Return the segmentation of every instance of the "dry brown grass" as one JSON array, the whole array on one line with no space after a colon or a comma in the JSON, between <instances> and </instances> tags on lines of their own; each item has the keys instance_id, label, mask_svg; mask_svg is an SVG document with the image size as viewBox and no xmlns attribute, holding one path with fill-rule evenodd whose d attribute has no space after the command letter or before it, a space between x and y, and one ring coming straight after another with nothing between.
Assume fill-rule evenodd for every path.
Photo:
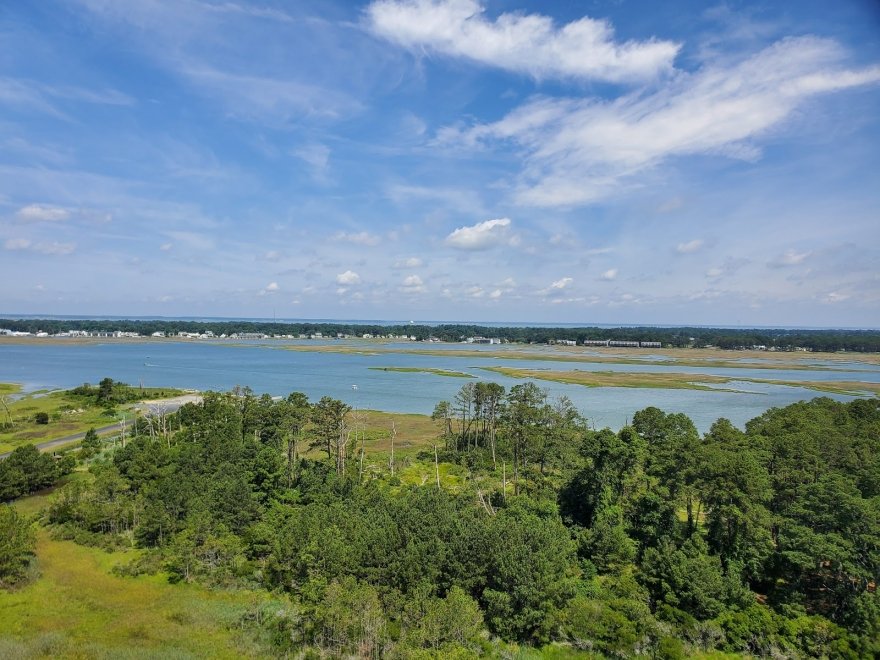
<instances>
[{"instance_id":1,"label":"dry brown grass","mask_svg":"<svg viewBox=\"0 0 880 660\"><path fill-rule=\"evenodd\" d=\"M561 371L499 367L490 367L485 370L516 378L529 378L581 385L589 387L617 387L708 390L721 391L741 391L734 388L716 387L737 382L747 382L805 388L820 392L848 395L862 395L868 393L880 394L880 384L876 383L857 381L792 381L769 379L727 377L704 374L615 372L609 371Z\"/></svg>"}]
</instances>

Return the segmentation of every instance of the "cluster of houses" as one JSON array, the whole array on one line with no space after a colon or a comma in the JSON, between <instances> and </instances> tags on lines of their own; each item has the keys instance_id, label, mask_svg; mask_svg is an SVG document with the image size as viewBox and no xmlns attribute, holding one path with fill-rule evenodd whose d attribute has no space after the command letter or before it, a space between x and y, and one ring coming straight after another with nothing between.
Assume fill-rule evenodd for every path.
<instances>
[{"instance_id":1,"label":"cluster of houses","mask_svg":"<svg viewBox=\"0 0 880 660\"><path fill-rule=\"evenodd\" d=\"M95 331L73 330L61 332L53 334L43 331L32 332L24 331L14 331L7 329L0 328L0 336L29 337L89 337L112 338L136 338L141 336L138 332L119 331Z\"/></svg>"},{"instance_id":2,"label":"cluster of houses","mask_svg":"<svg viewBox=\"0 0 880 660\"><path fill-rule=\"evenodd\" d=\"M173 337L179 339L207 340L216 339L249 340L282 339L308 339L315 340L360 338L366 340L420 341L415 335L399 334L376 334L370 333L354 334L338 333L325 335L321 332L293 334L269 334L258 332L242 332L216 335L212 330L201 332L180 331L175 333L168 333L161 331L153 332L149 336L153 338ZM100 331L72 330L51 335L46 332L23 332L0 328L0 336L65 337L120 338L136 338L144 336L136 332L124 331ZM661 348L661 342L646 341L584 340L582 346ZM465 344L494 345L509 343L506 339L494 337L472 336L461 339ZM562 339L550 339L549 344L568 346L575 346L579 343L574 340ZM442 342L439 338L432 336L424 340L431 343Z\"/></svg>"}]
</instances>

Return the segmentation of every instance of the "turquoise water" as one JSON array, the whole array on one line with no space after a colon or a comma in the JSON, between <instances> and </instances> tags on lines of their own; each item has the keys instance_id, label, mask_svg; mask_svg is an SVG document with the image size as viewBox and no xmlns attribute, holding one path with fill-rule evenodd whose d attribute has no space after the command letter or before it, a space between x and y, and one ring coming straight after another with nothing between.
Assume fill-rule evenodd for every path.
<instances>
[{"instance_id":1,"label":"turquoise water","mask_svg":"<svg viewBox=\"0 0 880 660\"><path fill-rule=\"evenodd\" d=\"M735 377L792 380L860 380L880 383L880 367L824 362L818 357L813 364L834 368L829 371L778 370L677 367L673 361L666 365L625 365L495 358L442 356L407 353L362 354L282 350L280 341L239 345L221 342L186 342L158 341L137 343L75 344L0 344L0 382L19 382L26 390L67 388L108 377L133 384L201 389L227 390L237 385L248 385L256 392L282 396L294 391L305 392L313 401L327 394L361 408L430 414L438 400L450 399L466 380L425 373L408 373L374 370L369 367L428 367L468 372L481 379L495 381L507 387L523 382L483 370L491 365L533 369L701 373ZM588 388L576 385L537 381L552 397L566 395L598 427L620 428L639 410L652 404L668 412L685 412L703 432L722 415L740 426L767 409L822 395L809 389L742 382L728 385L747 392L611 388ZM463 349L463 345L435 344L430 349ZM369 351L369 344L351 344ZM852 397L832 395L837 400L848 400ZM498 351L498 346L485 346L486 350ZM412 349L414 344L400 344L402 348Z\"/></svg>"}]
</instances>

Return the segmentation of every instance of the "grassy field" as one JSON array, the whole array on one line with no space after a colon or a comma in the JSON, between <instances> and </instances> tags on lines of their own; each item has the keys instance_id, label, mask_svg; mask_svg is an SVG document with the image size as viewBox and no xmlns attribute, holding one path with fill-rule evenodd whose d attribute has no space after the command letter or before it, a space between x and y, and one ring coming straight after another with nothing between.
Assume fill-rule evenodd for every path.
<instances>
[{"instance_id":1,"label":"grassy field","mask_svg":"<svg viewBox=\"0 0 880 660\"><path fill-rule=\"evenodd\" d=\"M7 397L8 417L5 409L0 406L0 424L6 424L6 428L0 427L0 453L10 451L21 445L38 443L85 431L92 427L106 426L118 420L118 413L108 414L103 407L92 405L85 399L65 391L50 392L38 391L10 401L8 396L19 391L16 385L0 384L0 393ZM170 388L142 388L143 400L181 395L181 391ZM49 424L39 424L35 422L35 415L42 412L49 415ZM116 408L123 413L134 404L126 404ZM12 426L7 425L11 420Z\"/></svg>"},{"instance_id":2,"label":"grassy field","mask_svg":"<svg viewBox=\"0 0 880 660\"><path fill-rule=\"evenodd\" d=\"M434 368L404 367L368 367L372 370L376 370L409 373L425 373L442 376L464 378L476 378L474 375L464 372Z\"/></svg>"},{"instance_id":3,"label":"grassy field","mask_svg":"<svg viewBox=\"0 0 880 660\"><path fill-rule=\"evenodd\" d=\"M38 530L36 551L39 578L16 591L0 593L0 657L11 659L36 657L57 658L112 658L267 657L241 629L239 622L250 608L266 598L266 594L244 591L212 591L196 585L169 584L164 576L120 577L110 573L113 567L130 561L135 551L108 553L102 550L80 546L70 541L53 541L45 530Z\"/></svg>"},{"instance_id":4,"label":"grassy field","mask_svg":"<svg viewBox=\"0 0 880 660\"><path fill-rule=\"evenodd\" d=\"M734 388L716 387L731 383L746 382L806 388L819 392L849 395L859 395L869 393L880 394L880 384L867 382L829 381L791 381L767 379L726 377L703 374L615 372L607 371L559 371L502 367L489 367L485 370L516 378L528 378L581 385L589 387L618 387L641 388L682 389L724 391L741 391Z\"/></svg>"},{"instance_id":5,"label":"grassy field","mask_svg":"<svg viewBox=\"0 0 880 660\"><path fill-rule=\"evenodd\" d=\"M578 347L560 347L511 345L490 350L482 350L470 348L439 349L374 345L365 343L363 347L356 344L285 344L274 347L286 350L309 352L346 353L363 355L410 354L445 357L488 358L515 360L536 360L552 362L579 362L597 364L657 365L694 367L757 369L776 370L849 371L843 363L840 367L818 366L808 363L817 359L872 364L880 364L880 356L869 354L827 354L744 351L723 351L711 349L633 349L627 353L622 349L589 349ZM760 361L752 362L743 362L747 359ZM662 358L652 357L662 353Z\"/></svg>"},{"instance_id":6,"label":"grassy field","mask_svg":"<svg viewBox=\"0 0 880 660\"><path fill-rule=\"evenodd\" d=\"M498 367L490 367L485 370L515 378L544 380L595 387L611 387L650 388L737 391L737 390L715 387L709 387L708 383L722 385L732 379L716 376L673 373L645 373L602 371L560 371Z\"/></svg>"},{"instance_id":7,"label":"grassy field","mask_svg":"<svg viewBox=\"0 0 880 660\"><path fill-rule=\"evenodd\" d=\"M164 575L121 577L112 573L112 568L129 562L139 552L134 550L111 552L51 539L47 530L38 529L35 570L37 576L24 586L12 591L0 591L0 657L11 660L21 658L218 658L271 657L269 649L260 642L251 626L242 626L243 617L266 603L270 595L261 591L220 591L189 584L170 584ZM48 503L50 490L14 502L21 513L32 515ZM71 478L85 478L84 474L76 473Z\"/></svg>"}]
</instances>

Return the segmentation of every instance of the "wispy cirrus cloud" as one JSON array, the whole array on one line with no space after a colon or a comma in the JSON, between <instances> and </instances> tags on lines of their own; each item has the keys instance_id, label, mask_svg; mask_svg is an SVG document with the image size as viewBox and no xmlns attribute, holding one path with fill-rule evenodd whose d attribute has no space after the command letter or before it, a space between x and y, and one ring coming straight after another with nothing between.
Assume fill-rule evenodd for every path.
<instances>
[{"instance_id":1,"label":"wispy cirrus cloud","mask_svg":"<svg viewBox=\"0 0 880 660\"><path fill-rule=\"evenodd\" d=\"M652 91L641 90L612 99L535 97L496 122L463 129L451 126L438 132L438 143L471 146L512 144L522 157L522 168L515 197L520 204L546 207L583 205L606 198L625 187L635 183L643 172L675 157L703 154L714 154L751 161L760 157L759 138L782 124L813 95L880 82L880 66L852 69L844 67L846 53L834 40L809 37L783 39L738 63L707 64L692 74L681 72L665 86Z\"/></svg>"},{"instance_id":2,"label":"wispy cirrus cloud","mask_svg":"<svg viewBox=\"0 0 880 660\"><path fill-rule=\"evenodd\" d=\"M60 118L68 118L66 112L62 109L61 104L70 102L122 106L135 104L135 100L131 96L112 89L91 89L87 87L63 84L61 85L45 83L23 78L0 77L0 102L10 105L19 105L50 114Z\"/></svg>"},{"instance_id":3,"label":"wispy cirrus cloud","mask_svg":"<svg viewBox=\"0 0 880 660\"><path fill-rule=\"evenodd\" d=\"M76 244L74 243L52 241L44 242L36 242L23 238L13 238L5 240L3 246L5 250L12 251L29 251L47 255L68 255L73 253L76 249Z\"/></svg>"}]
</instances>

